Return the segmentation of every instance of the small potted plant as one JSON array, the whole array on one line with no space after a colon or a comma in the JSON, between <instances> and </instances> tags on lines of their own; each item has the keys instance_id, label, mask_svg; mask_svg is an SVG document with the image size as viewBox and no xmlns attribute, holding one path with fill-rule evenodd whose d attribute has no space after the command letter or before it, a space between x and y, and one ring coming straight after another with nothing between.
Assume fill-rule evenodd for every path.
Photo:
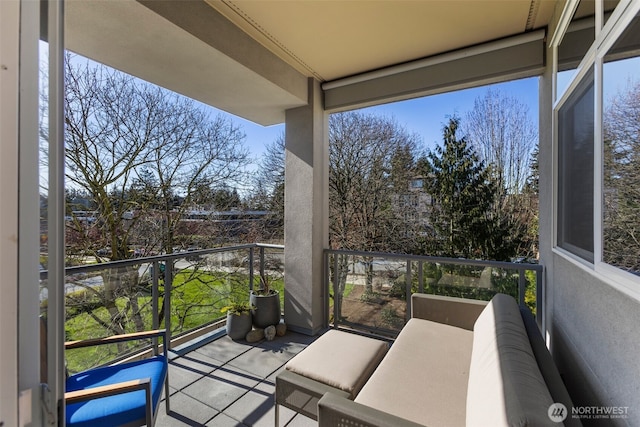
<instances>
[{"instance_id":1,"label":"small potted plant","mask_svg":"<svg viewBox=\"0 0 640 427\"><path fill-rule=\"evenodd\" d=\"M246 335L252 328L252 306L249 302L233 299L230 304L222 308L221 311L227 315L226 324L227 335L233 340L239 340L244 339Z\"/></svg>"},{"instance_id":2,"label":"small potted plant","mask_svg":"<svg viewBox=\"0 0 640 427\"><path fill-rule=\"evenodd\" d=\"M251 311L253 316L253 324L258 328L264 329L269 326L274 326L280 323L281 314L280 307L280 300L279 293L276 289L271 289L268 277L265 275L260 275L260 288L250 291L250 304L254 307Z\"/></svg>"}]
</instances>

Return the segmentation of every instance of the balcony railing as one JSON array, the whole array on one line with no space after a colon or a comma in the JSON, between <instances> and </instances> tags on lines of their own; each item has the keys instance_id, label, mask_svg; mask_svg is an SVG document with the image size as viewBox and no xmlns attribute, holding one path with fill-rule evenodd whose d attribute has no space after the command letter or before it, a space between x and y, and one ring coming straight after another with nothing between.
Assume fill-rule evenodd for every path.
<instances>
[{"instance_id":1,"label":"balcony railing","mask_svg":"<svg viewBox=\"0 0 640 427\"><path fill-rule=\"evenodd\" d=\"M234 297L248 301L250 289L259 283L259 275L267 275L273 288L283 291L284 281L283 245L248 244L218 248L189 251L156 256L82 265L65 269L65 340L72 340L97 337L149 329L166 328L172 347L199 334L203 334L221 327L225 315L221 310ZM109 349L100 348L100 353L90 353L85 349L67 351L66 358L70 372L74 372L118 360L142 349L125 347L121 344ZM47 304L47 270L40 273L42 307Z\"/></svg>"},{"instance_id":2,"label":"balcony railing","mask_svg":"<svg viewBox=\"0 0 640 427\"><path fill-rule=\"evenodd\" d=\"M162 327L167 328L172 346L223 327L224 321L223 309L233 296L248 300L248 291L259 283L259 275L266 275L284 299L284 245L246 244L78 266L65 268L66 340L90 338ZM392 337L404 326L411 313L411 293L420 292L488 300L498 292L510 294L533 310L539 322L541 318L543 283L543 266L529 264L445 258L401 254L339 250L325 250L325 295L329 295L325 309L327 317L334 326L345 326ZM115 346L99 353L76 350L66 352L69 370L73 372L124 358L142 349ZM41 271L42 302L45 307L47 271Z\"/></svg>"},{"instance_id":3,"label":"balcony railing","mask_svg":"<svg viewBox=\"0 0 640 427\"><path fill-rule=\"evenodd\" d=\"M536 303L543 300L543 266L535 264L459 259L401 254L340 250L325 250L325 277L326 293L329 297L326 308L333 326L343 326L394 337L411 315L411 293L419 292L484 300L488 300L497 293L505 293L513 296L520 304L530 306L540 327L544 305Z\"/></svg>"}]
</instances>

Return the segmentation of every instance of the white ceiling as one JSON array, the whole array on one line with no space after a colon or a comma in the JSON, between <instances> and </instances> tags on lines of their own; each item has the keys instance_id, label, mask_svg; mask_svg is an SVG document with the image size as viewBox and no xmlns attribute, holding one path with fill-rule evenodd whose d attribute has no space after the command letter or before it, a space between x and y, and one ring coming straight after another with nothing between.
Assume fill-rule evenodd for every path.
<instances>
[{"instance_id":1,"label":"white ceiling","mask_svg":"<svg viewBox=\"0 0 640 427\"><path fill-rule=\"evenodd\" d=\"M212 6L254 38L304 74L328 81L434 55L493 40L524 33L547 25L556 2L547 0L368 0L338 1L334 0L274 1L238 0L205 0Z\"/></svg>"},{"instance_id":2,"label":"white ceiling","mask_svg":"<svg viewBox=\"0 0 640 427\"><path fill-rule=\"evenodd\" d=\"M527 32L547 25L556 4L554 0L186 0L68 0L65 7L65 43L70 50L226 111L265 125L284 122L285 110L307 104L307 79L311 77L326 82Z\"/></svg>"}]
</instances>

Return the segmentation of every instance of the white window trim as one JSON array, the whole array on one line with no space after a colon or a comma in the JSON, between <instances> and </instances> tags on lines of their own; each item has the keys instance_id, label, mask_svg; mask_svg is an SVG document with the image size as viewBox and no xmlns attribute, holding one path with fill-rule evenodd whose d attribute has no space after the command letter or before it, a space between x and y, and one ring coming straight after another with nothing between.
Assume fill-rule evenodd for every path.
<instances>
[{"instance_id":1,"label":"white window trim","mask_svg":"<svg viewBox=\"0 0 640 427\"><path fill-rule=\"evenodd\" d=\"M571 22L575 12L581 0L568 0L566 4L562 13L555 31L550 41L550 46L557 48L561 43L564 37ZM553 60L557 59L556 55Z\"/></svg>"},{"instance_id":2,"label":"white window trim","mask_svg":"<svg viewBox=\"0 0 640 427\"><path fill-rule=\"evenodd\" d=\"M552 168L553 174L553 200L552 204L553 212L552 233L553 250L559 249L558 253L565 256L568 256L571 260L578 261L582 264L593 265L590 262L559 246L558 237L558 225L559 221L558 210L559 182L559 167L558 163L559 157L559 130L558 121L559 111L565 104L586 75L590 72L596 57L595 53L596 51L593 45L588 51L580 64L580 66L574 74L563 94L554 104L553 109L553 118L554 122L553 131L553 164ZM557 63L557 48L554 48L554 64ZM554 81L557 74L557 68L554 72Z\"/></svg>"},{"instance_id":3,"label":"white window trim","mask_svg":"<svg viewBox=\"0 0 640 427\"><path fill-rule=\"evenodd\" d=\"M603 239L603 216L602 203L603 195L602 176L604 172L602 125L603 101L603 82L602 78L599 82L599 88L597 92L598 102L595 110L600 113L596 120L596 139L598 159L596 166L599 173L598 185L595 189L598 202L598 207L594 213L594 218L599 218L595 225L594 250L596 241L599 251L595 255L594 269L600 275L604 277L606 283L636 299L640 300L640 277L602 261ZM640 0L619 4L603 30L603 37L598 44L597 59L601 72L600 76L603 77L603 67L604 57L640 11Z\"/></svg>"},{"instance_id":4,"label":"white window trim","mask_svg":"<svg viewBox=\"0 0 640 427\"><path fill-rule=\"evenodd\" d=\"M593 65L594 69L594 159L593 205L594 209L593 216L593 230L594 234L593 241L593 263L595 267L602 261L603 241L602 237L603 227L603 193L602 189L603 185L603 164L602 117L603 111L602 96L603 92L602 88L603 84L602 75L602 56L598 54Z\"/></svg>"},{"instance_id":5,"label":"white window trim","mask_svg":"<svg viewBox=\"0 0 640 427\"><path fill-rule=\"evenodd\" d=\"M584 76L591 70L596 58L596 45L594 44L589 49L575 71L565 90L555 102L553 107L556 112L562 107L581 81ZM553 61L557 63L557 50L553 52L556 57Z\"/></svg>"}]
</instances>

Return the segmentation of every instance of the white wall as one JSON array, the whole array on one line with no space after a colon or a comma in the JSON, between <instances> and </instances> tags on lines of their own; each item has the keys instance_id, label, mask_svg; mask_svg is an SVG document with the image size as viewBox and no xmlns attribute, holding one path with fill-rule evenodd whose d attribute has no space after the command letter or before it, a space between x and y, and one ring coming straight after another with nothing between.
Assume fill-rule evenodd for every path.
<instances>
[{"instance_id":1,"label":"white wall","mask_svg":"<svg viewBox=\"0 0 640 427\"><path fill-rule=\"evenodd\" d=\"M553 346L555 358L562 372L575 405L588 406L618 406L629 407L629 419L617 420L614 424L640 426L640 303L634 299L595 277L588 269L578 267L560 255L553 255L554 274L552 278L554 298Z\"/></svg>"}]
</instances>

